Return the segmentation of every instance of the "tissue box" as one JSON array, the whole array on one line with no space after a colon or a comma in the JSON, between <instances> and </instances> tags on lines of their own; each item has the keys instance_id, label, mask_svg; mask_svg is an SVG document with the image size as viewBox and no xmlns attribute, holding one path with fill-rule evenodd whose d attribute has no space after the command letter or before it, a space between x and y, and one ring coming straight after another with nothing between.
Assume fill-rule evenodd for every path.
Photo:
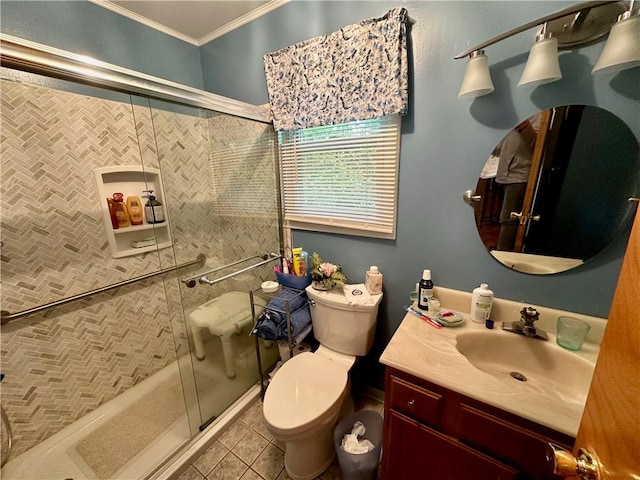
<instances>
[{"instance_id":1,"label":"tissue box","mask_svg":"<svg viewBox=\"0 0 640 480\"><path fill-rule=\"evenodd\" d=\"M275 272L278 283L283 286L286 287L302 290L311 284L312 280L311 275L299 276L294 275L290 274L286 274L279 272Z\"/></svg>"}]
</instances>

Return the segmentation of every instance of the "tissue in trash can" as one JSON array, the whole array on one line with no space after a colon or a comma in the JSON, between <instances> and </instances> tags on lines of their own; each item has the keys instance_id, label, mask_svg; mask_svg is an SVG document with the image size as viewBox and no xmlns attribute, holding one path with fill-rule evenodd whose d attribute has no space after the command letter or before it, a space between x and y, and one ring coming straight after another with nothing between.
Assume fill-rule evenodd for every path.
<instances>
[{"instance_id":1,"label":"tissue in trash can","mask_svg":"<svg viewBox=\"0 0 640 480\"><path fill-rule=\"evenodd\" d=\"M374 449L375 447L369 440L365 439L358 440L358 436L362 436L366 431L364 425L359 421L354 424L351 433L344 435L341 446L344 451L353 454L359 454L366 453Z\"/></svg>"}]
</instances>

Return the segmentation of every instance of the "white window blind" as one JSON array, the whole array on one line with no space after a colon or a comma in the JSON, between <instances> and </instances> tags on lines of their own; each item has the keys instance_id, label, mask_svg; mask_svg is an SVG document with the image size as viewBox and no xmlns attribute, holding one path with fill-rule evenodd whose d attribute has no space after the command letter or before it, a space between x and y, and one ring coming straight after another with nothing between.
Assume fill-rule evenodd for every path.
<instances>
[{"instance_id":1,"label":"white window blind","mask_svg":"<svg viewBox=\"0 0 640 480\"><path fill-rule=\"evenodd\" d=\"M278 132L285 227L384 238L395 238L400 137L400 116L394 115L385 117L341 124Z\"/></svg>"}]
</instances>

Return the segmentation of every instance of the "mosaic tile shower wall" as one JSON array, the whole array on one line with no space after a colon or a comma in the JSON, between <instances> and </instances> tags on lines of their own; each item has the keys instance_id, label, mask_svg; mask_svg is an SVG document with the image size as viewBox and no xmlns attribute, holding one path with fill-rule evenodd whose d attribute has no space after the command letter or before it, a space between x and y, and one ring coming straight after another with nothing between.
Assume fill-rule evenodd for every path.
<instances>
[{"instance_id":1,"label":"mosaic tile shower wall","mask_svg":"<svg viewBox=\"0 0 640 480\"><path fill-rule=\"evenodd\" d=\"M153 252L119 259L112 258L107 244L93 168L115 165L142 165L131 105L3 80L1 89L2 123L2 308L13 312L20 311L158 270L160 266L158 255ZM158 278L16 320L2 327L2 369L6 376L2 388L2 401L13 425L15 457L175 360L175 356L163 284Z\"/></svg>"},{"instance_id":2,"label":"mosaic tile shower wall","mask_svg":"<svg viewBox=\"0 0 640 480\"><path fill-rule=\"evenodd\" d=\"M223 242L222 246L225 258L243 258L261 252L278 252L279 245L278 218L278 209L276 189L275 136L272 126L228 115L214 114L209 122L211 134L211 167L214 171L214 181L220 213L220 225L223 238L236 240ZM272 265L261 273L262 279L273 278Z\"/></svg>"},{"instance_id":3,"label":"mosaic tile shower wall","mask_svg":"<svg viewBox=\"0 0 640 480\"><path fill-rule=\"evenodd\" d=\"M153 253L118 259L112 258L106 240L105 229L94 177L94 168L119 165L141 165L140 155L131 105L6 81L2 81L2 219L3 245L2 250L3 310L19 311L158 270L160 266L157 255Z\"/></svg>"},{"instance_id":4,"label":"mosaic tile shower wall","mask_svg":"<svg viewBox=\"0 0 640 480\"><path fill-rule=\"evenodd\" d=\"M132 105L2 79L2 188L2 309L16 312L195 259L200 252L208 256L207 269L264 251L279 251L276 213L274 135L271 127L252 121L199 110L195 116L168 109L148 108L140 98ZM1 398L14 428L13 456L17 456L174 361L177 355L189 354L185 312L225 291L253 289L271 273L271 265L212 287L186 289L179 278L197 271L196 266L139 283L17 320L2 326L2 369L5 374ZM110 256L93 170L101 166L136 165L161 169L175 248L117 259Z\"/></svg>"}]
</instances>

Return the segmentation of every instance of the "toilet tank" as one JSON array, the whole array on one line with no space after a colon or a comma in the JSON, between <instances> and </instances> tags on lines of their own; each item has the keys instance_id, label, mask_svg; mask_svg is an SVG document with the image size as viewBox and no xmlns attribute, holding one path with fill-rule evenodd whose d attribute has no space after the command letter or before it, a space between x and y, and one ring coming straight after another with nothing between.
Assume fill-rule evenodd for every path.
<instances>
[{"instance_id":1,"label":"toilet tank","mask_svg":"<svg viewBox=\"0 0 640 480\"><path fill-rule=\"evenodd\" d=\"M376 321L378 310L382 295L371 295L372 304L349 304L345 296L340 289L325 291L314 290L311 285L305 289L310 301L310 308L314 335L320 344L337 352L349 355L365 356L372 347L375 335Z\"/></svg>"}]
</instances>

